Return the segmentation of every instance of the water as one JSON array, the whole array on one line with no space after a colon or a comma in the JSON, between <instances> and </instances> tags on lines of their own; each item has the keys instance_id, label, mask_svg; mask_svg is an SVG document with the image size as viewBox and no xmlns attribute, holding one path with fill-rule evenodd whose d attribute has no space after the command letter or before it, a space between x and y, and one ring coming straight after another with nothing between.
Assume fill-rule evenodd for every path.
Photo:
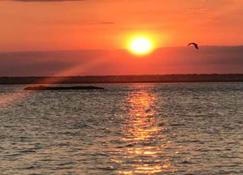
<instances>
[{"instance_id":1,"label":"water","mask_svg":"<svg viewBox=\"0 0 243 175\"><path fill-rule=\"evenodd\" d=\"M0 86L0 170L2 175L22 174L27 175L63 174L67 175L78 174L102 174L106 175L113 174L158 174L189 175L234 174L239 175L243 173L243 83L217 83L187 84L144 84L100 85L105 87L106 91L69 91L65 92L57 91L26 92L22 90L23 86Z\"/></svg>"}]
</instances>

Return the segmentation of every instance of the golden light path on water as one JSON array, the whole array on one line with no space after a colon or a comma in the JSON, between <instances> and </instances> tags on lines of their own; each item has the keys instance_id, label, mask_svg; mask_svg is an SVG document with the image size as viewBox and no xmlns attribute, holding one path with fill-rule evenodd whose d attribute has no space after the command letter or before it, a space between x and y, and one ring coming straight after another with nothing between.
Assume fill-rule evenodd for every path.
<instances>
[{"instance_id":1,"label":"golden light path on water","mask_svg":"<svg viewBox=\"0 0 243 175\"><path fill-rule=\"evenodd\" d=\"M156 111L154 103L157 97L151 92L141 91L139 92L130 94L127 99L127 104L129 107L128 117L127 118L123 128L124 136L123 141L130 145L129 147L120 150L125 157L121 160L114 160L120 163L123 167L118 172L118 174L158 174L164 172L170 171L171 172L173 168L169 160L163 158L163 154L164 150L169 144L163 134L165 128L158 126L158 123Z\"/></svg>"}]
</instances>

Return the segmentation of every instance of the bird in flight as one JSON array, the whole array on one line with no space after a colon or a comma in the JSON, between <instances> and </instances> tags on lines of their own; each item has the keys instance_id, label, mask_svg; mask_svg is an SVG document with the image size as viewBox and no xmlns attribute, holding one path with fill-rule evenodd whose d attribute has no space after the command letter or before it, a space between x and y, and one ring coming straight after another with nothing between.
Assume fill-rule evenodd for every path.
<instances>
[{"instance_id":1,"label":"bird in flight","mask_svg":"<svg viewBox=\"0 0 243 175\"><path fill-rule=\"evenodd\" d=\"M189 43L188 46L194 46L195 48L195 49L199 50L199 45L197 43L191 42L193 43Z\"/></svg>"}]
</instances>

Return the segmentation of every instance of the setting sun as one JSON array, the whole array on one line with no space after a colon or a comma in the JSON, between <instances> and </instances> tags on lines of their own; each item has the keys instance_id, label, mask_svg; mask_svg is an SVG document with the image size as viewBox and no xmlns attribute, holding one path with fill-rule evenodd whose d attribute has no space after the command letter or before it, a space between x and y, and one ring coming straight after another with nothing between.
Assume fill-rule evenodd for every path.
<instances>
[{"instance_id":1,"label":"setting sun","mask_svg":"<svg viewBox=\"0 0 243 175\"><path fill-rule=\"evenodd\" d=\"M129 51L134 54L137 55L146 55L150 53L155 49L155 45L153 41L150 37L144 36L137 36L132 38L128 41L128 45L127 46Z\"/></svg>"}]
</instances>

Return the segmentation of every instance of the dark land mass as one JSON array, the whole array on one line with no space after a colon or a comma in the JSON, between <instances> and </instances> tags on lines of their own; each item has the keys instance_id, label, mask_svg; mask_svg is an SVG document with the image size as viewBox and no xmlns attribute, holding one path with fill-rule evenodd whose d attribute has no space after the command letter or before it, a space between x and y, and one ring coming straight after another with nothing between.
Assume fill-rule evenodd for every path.
<instances>
[{"instance_id":1,"label":"dark land mass","mask_svg":"<svg viewBox=\"0 0 243 175\"><path fill-rule=\"evenodd\" d=\"M69 87L61 86L56 87L58 86L29 86L31 87L27 87L23 90L103 90L105 89L101 87L91 86L67 86Z\"/></svg>"},{"instance_id":2,"label":"dark land mass","mask_svg":"<svg viewBox=\"0 0 243 175\"><path fill-rule=\"evenodd\" d=\"M188 82L243 82L243 74L186 74L184 75L139 75L117 76L84 76L62 77L0 77L0 84L81 84L116 83L165 83Z\"/></svg>"}]
</instances>

